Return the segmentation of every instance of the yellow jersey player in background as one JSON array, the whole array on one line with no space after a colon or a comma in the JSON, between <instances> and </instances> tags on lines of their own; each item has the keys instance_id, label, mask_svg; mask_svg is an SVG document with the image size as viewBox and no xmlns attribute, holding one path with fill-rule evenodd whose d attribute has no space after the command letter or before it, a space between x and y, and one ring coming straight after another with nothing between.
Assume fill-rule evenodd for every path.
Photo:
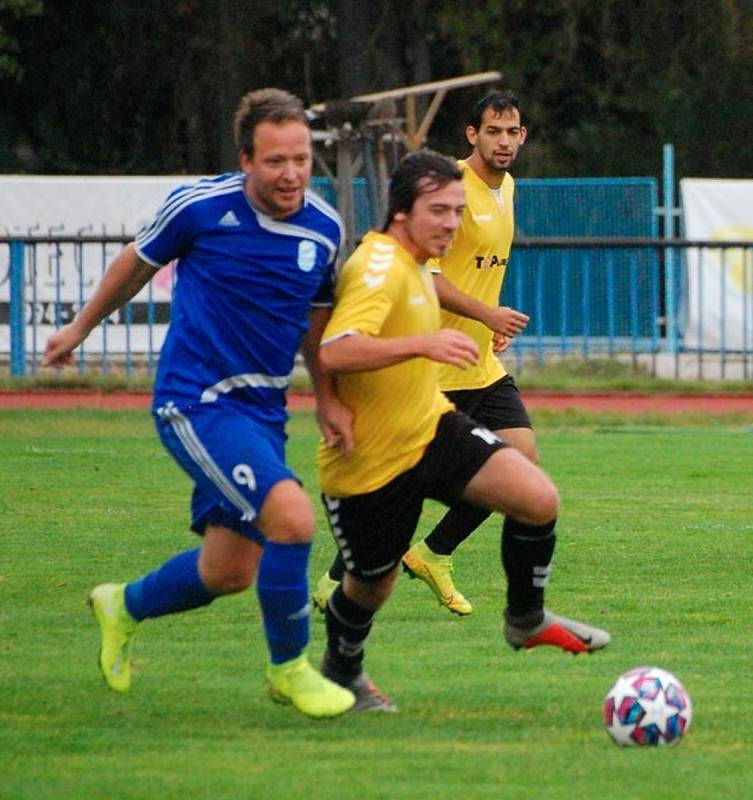
<instances>
[{"instance_id":1,"label":"yellow jersey player in background","mask_svg":"<svg viewBox=\"0 0 753 800\"><path fill-rule=\"evenodd\" d=\"M439 388L438 371L444 364L467 370L479 364L479 348L469 336L457 330L440 328L439 302L425 261L448 252L465 209L465 195L457 163L427 149L404 156L390 181L388 217L383 232L369 234L344 265L335 288L335 308L320 340L320 367L325 375L333 376L338 399L353 414L352 435L339 443L321 441L317 461L322 498L346 573L326 604L327 645L321 673L356 695L355 711L397 711L397 704L382 694L364 670L364 648L376 613L391 594L401 562L418 524L424 500L429 497L454 507L460 500L504 513L503 540L509 543L511 557L503 563L508 585L503 637L515 648L551 645L573 653L602 649L611 639L605 631L555 615L544 609L544 592L554 547L559 495L549 478L527 458L470 417L456 410Z\"/></svg>"},{"instance_id":2,"label":"yellow jersey player in background","mask_svg":"<svg viewBox=\"0 0 753 800\"><path fill-rule=\"evenodd\" d=\"M479 363L463 371L447 364L440 368L440 387L457 407L494 431L536 464L539 460L534 430L514 380L506 371L496 352L506 349L511 337L521 332L529 320L525 314L499 304L514 234L514 180L509 171L528 133L521 120L520 102L512 92L495 90L483 97L472 110L465 134L474 151L460 163L466 195L466 208L452 248L435 266L435 284L442 307L442 326L464 332L476 342L480 351ZM466 615L472 612L472 605L454 586L452 553L489 515L485 509L462 503L451 508L430 534L406 552L403 562L407 573L426 582L442 604L455 614ZM503 554L510 549L509 542L502 541ZM515 558L508 551L505 558Z\"/></svg>"}]
</instances>

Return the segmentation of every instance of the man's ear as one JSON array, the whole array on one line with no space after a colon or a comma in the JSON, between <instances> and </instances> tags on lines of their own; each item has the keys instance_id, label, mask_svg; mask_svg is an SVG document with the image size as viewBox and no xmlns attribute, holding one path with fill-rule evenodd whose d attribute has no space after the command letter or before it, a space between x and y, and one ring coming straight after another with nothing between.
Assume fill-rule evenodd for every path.
<instances>
[{"instance_id":1,"label":"man's ear","mask_svg":"<svg viewBox=\"0 0 753 800\"><path fill-rule=\"evenodd\" d=\"M475 147L478 137L478 132L472 125L468 125L465 131L467 140L471 145Z\"/></svg>"},{"instance_id":2,"label":"man's ear","mask_svg":"<svg viewBox=\"0 0 753 800\"><path fill-rule=\"evenodd\" d=\"M244 148L239 151L239 163L241 171L247 175L250 175L252 171L252 159Z\"/></svg>"}]
</instances>

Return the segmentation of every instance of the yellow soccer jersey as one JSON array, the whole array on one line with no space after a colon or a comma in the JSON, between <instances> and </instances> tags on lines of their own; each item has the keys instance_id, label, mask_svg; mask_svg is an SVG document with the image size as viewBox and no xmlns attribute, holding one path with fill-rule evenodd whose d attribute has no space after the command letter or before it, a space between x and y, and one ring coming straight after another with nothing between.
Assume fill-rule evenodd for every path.
<instances>
[{"instance_id":1,"label":"yellow soccer jersey","mask_svg":"<svg viewBox=\"0 0 753 800\"><path fill-rule=\"evenodd\" d=\"M488 305L497 306L505 274L514 232L513 200L514 180L507 172L499 190L492 190L464 161L460 161L466 195L466 207L451 249L442 259L430 265L432 270L441 272L456 288ZM443 391L484 388L507 374L492 348L492 333L483 323L441 310L441 327L462 331L475 340L480 350L479 365L462 370L452 365L440 365L439 376L440 386Z\"/></svg>"},{"instance_id":2,"label":"yellow soccer jersey","mask_svg":"<svg viewBox=\"0 0 753 800\"><path fill-rule=\"evenodd\" d=\"M435 434L440 416L454 407L439 390L437 380L438 364L426 358L415 358L382 369L338 374L337 379L338 396L353 412L354 453L344 458L338 448L327 448L321 441L317 457L320 487L327 494L340 498L374 491L417 463ZM322 337L322 343L356 332L386 338L439 331L439 306L430 273L389 235L371 232L345 264L337 281L335 308Z\"/></svg>"}]
</instances>

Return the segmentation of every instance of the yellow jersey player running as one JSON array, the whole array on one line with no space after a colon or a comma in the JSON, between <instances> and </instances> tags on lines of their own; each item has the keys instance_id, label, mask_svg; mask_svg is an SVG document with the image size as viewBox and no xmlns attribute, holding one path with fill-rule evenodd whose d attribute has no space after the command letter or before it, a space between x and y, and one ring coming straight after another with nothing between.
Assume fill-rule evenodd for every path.
<instances>
[{"instance_id":1,"label":"yellow jersey player running","mask_svg":"<svg viewBox=\"0 0 753 800\"><path fill-rule=\"evenodd\" d=\"M504 538L515 543L515 563L504 563L508 582L504 637L515 648L550 644L575 653L604 648L611 638L605 631L557 616L544 609L544 592L555 542L554 529L560 499L553 483L535 464L464 413L458 412L439 388L438 373L441 364L466 369L478 365L479 349L473 339L460 331L440 328L439 304L426 261L447 254L466 205L461 172L456 163L427 149L407 155L390 178L388 219L381 233L370 233L347 261L337 281L334 310L321 339L320 364L324 373L335 376L338 398L353 413L352 436L338 446L322 441L318 454L319 479L329 523L346 569L344 576L329 598L326 608L327 644L321 674L353 692L357 700L352 710L397 711L396 703L381 693L364 670L364 648L375 614L391 594L402 558L415 531L426 497L452 506L462 500L504 513Z\"/></svg>"},{"instance_id":2,"label":"yellow jersey player running","mask_svg":"<svg viewBox=\"0 0 753 800\"><path fill-rule=\"evenodd\" d=\"M460 165L467 203L451 249L442 257L430 262L440 303L442 327L464 332L478 344L480 361L464 370L451 365L440 365L439 386L458 407L501 436L535 463L539 463L534 431L513 377L507 374L497 355L528 324L527 315L499 303L514 233L514 180L508 171L528 133L521 121L519 100L511 92L494 90L481 99L472 110L465 134L474 151ZM407 573L426 582L444 607L459 615L471 614L472 605L454 585L452 552L488 517L488 510L460 502L449 510L429 536L414 545L402 559ZM312 599L320 611L344 572L341 558L337 557L319 581Z\"/></svg>"}]
</instances>

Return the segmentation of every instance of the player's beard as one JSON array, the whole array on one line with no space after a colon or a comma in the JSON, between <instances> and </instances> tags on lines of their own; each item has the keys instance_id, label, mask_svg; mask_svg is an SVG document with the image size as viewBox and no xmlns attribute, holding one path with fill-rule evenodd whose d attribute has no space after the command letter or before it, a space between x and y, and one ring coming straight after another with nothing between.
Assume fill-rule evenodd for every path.
<instances>
[{"instance_id":1,"label":"player's beard","mask_svg":"<svg viewBox=\"0 0 753 800\"><path fill-rule=\"evenodd\" d=\"M482 156L482 158L487 168L491 173L504 177L514 162L516 154L513 154L506 166L501 166L495 161L493 156L488 157Z\"/></svg>"}]
</instances>

